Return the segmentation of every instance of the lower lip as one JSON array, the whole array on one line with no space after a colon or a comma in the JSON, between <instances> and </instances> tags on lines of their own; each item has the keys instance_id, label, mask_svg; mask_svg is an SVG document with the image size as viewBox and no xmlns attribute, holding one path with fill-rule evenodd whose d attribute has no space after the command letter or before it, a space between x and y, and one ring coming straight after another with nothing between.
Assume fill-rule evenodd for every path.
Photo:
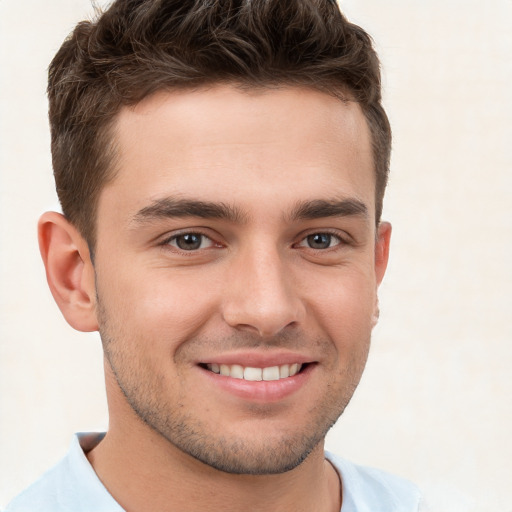
<instances>
[{"instance_id":1,"label":"lower lip","mask_svg":"<svg viewBox=\"0 0 512 512\"><path fill-rule=\"evenodd\" d=\"M222 390L245 400L266 403L278 402L297 392L308 380L314 368L315 364L308 364L302 371L295 376L273 381L251 381L224 376L199 367L210 383L221 388Z\"/></svg>"}]
</instances>

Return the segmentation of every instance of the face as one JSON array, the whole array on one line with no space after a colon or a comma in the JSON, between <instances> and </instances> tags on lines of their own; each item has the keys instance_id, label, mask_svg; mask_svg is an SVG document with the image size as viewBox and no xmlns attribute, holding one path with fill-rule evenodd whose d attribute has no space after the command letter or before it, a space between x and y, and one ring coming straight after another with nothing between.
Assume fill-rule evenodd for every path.
<instances>
[{"instance_id":1,"label":"face","mask_svg":"<svg viewBox=\"0 0 512 512\"><path fill-rule=\"evenodd\" d=\"M236 473L263 474L283 472L296 466L316 448L347 405L358 383L366 361L376 310L376 289L385 268L389 238L387 227L375 228L374 175L368 130L360 107L311 90L292 88L263 91L241 91L227 85L193 92L160 93L120 112L115 133L119 153L118 176L103 189L99 201L95 263L98 321L106 355L110 403L125 403L130 407L110 411L116 421L141 425L183 452L219 470Z\"/></svg>"}]
</instances>

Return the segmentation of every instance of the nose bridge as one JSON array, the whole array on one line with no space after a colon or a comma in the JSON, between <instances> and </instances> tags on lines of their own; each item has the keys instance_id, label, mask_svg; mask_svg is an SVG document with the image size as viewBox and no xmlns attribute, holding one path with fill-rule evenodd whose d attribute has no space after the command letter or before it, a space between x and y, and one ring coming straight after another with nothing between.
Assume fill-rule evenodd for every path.
<instances>
[{"instance_id":1,"label":"nose bridge","mask_svg":"<svg viewBox=\"0 0 512 512\"><path fill-rule=\"evenodd\" d=\"M252 244L239 254L236 262L230 270L226 291L223 314L227 323L236 328L256 331L262 336L271 336L276 334L287 326L297 323L302 319L303 311L303 306L294 284L290 270L287 266L286 262L275 243L266 243Z\"/></svg>"}]
</instances>

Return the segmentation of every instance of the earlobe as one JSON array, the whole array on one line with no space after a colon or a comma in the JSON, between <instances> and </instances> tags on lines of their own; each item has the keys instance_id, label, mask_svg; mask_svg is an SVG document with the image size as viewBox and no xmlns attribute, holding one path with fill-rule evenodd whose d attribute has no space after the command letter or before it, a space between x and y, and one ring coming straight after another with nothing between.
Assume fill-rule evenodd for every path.
<instances>
[{"instance_id":1,"label":"earlobe","mask_svg":"<svg viewBox=\"0 0 512 512\"><path fill-rule=\"evenodd\" d=\"M380 311L379 304L378 296L376 296L375 299L375 303L373 312L372 317L372 328L374 328L377 324L379 320L380 315Z\"/></svg>"},{"instance_id":2,"label":"earlobe","mask_svg":"<svg viewBox=\"0 0 512 512\"><path fill-rule=\"evenodd\" d=\"M94 270L91 260L87 243L74 226L61 214L54 212L47 212L41 216L38 226L39 247L46 271L47 280L52 294L67 322L74 328L80 331L94 331L98 329L96 314L96 297L94 275Z\"/></svg>"}]
</instances>

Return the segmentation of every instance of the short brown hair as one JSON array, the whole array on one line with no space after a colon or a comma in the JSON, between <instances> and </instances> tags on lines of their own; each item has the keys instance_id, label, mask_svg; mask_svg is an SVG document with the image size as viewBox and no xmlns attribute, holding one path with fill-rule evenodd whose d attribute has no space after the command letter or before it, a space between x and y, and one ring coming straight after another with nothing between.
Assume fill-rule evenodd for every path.
<instances>
[{"instance_id":1,"label":"short brown hair","mask_svg":"<svg viewBox=\"0 0 512 512\"><path fill-rule=\"evenodd\" d=\"M376 222L380 220L384 192L387 181L391 143L391 133L388 120L382 105L379 61L369 36L362 28L348 22L340 12L335 0L117 0L93 21L80 22L63 44L50 65L48 89L53 165L57 191L64 213L93 247L95 240L95 216L100 189L115 175L115 146L111 130L117 114L123 105L133 105L155 92L164 89L193 88L215 83L232 83L251 87L270 87L284 85L306 86L357 101L361 106L371 131L376 179Z\"/></svg>"}]
</instances>

